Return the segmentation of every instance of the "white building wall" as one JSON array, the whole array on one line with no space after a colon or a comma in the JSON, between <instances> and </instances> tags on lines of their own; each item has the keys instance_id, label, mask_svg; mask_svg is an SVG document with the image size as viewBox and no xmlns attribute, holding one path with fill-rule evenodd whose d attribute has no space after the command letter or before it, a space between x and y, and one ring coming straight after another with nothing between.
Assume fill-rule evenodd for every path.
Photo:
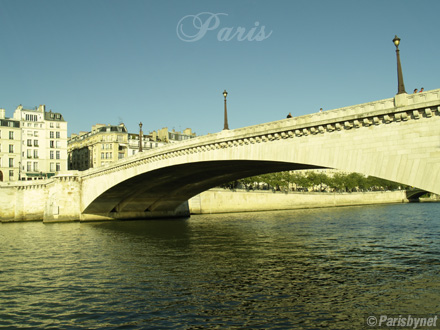
<instances>
[{"instance_id":1,"label":"white building wall","mask_svg":"<svg viewBox=\"0 0 440 330\"><path fill-rule=\"evenodd\" d=\"M21 124L22 135L21 168L22 178L28 179L32 179L54 175L57 171L63 171L67 170L67 122L65 122L59 113L46 112L44 104L35 109L24 109L21 105L14 111L14 119L19 120Z\"/></svg>"}]
</instances>

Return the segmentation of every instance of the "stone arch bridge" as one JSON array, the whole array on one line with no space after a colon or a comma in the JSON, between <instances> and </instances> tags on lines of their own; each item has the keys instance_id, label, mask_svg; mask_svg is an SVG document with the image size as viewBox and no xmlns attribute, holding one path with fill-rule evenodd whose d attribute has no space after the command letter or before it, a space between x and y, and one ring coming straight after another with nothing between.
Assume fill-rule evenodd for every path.
<instances>
[{"instance_id":1,"label":"stone arch bridge","mask_svg":"<svg viewBox=\"0 0 440 330\"><path fill-rule=\"evenodd\" d=\"M180 216L188 216L187 200L205 190L236 179L271 172L300 169L333 168L350 172L357 172L398 182L431 192L440 194L440 89L422 93L397 95L393 98L237 129L223 131L140 153L112 164L82 172L72 171L62 173L39 185L45 196L43 215L44 221L108 219L126 219ZM15 218L26 217L26 194L32 194L35 183L26 183L14 188L25 192L15 195Z\"/></svg>"}]
</instances>

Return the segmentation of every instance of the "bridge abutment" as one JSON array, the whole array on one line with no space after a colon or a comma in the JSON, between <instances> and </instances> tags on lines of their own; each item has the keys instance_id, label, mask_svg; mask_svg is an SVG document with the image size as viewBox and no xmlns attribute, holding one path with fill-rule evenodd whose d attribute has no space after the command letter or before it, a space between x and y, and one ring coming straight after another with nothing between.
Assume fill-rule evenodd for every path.
<instances>
[{"instance_id":1,"label":"bridge abutment","mask_svg":"<svg viewBox=\"0 0 440 330\"><path fill-rule=\"evenodd\" d=\"M81 217L81 180L77 171L71 171L55 176L50 184L47 185L47 199L44 208L43 221L46 222L75 221L80 221Z\"/></svg>"}]
</instances>

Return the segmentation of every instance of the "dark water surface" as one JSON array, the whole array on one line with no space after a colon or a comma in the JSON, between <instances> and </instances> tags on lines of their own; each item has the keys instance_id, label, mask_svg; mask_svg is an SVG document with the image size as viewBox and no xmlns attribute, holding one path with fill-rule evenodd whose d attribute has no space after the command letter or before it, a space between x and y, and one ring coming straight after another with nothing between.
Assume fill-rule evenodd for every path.
<instances>
[{"instance_id":1,"label":"dark water surface","mask_svg":"<svg viewBox=\"0 0 440 330\"><path fill-rule=\"evenodd\" d=\"M185 220L139 221L87 223L5 223L0 226L1 257L0 272L0 328L89 329L362 329L369 314L440 314L440 203L428 203L269 212L194 216Z\"/></svg>"}]
</instances>

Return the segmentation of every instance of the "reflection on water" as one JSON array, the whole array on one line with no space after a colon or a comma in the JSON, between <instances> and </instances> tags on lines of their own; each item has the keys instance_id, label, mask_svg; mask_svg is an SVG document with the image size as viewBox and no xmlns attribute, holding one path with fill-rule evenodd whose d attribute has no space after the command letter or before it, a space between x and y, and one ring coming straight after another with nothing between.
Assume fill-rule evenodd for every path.
<instances>
[{"instance_id":1,"label":"reflection on water","mask_svg":"<svg viewBox=\"0 0 440 330\"><path fill-rule=\"evenodd\" d=\"M367 314L414 314L435 313L439 311L440 249L440 225L438 221L439 204L406 204L397 205L194 216L186 220L177 220L47 224L37 223L9 223L0 225L0 235L2 250L0 276L1 327L84 329L111 328L142 329L357 329L363 327Z\"/></svg>"}]
</instances>

